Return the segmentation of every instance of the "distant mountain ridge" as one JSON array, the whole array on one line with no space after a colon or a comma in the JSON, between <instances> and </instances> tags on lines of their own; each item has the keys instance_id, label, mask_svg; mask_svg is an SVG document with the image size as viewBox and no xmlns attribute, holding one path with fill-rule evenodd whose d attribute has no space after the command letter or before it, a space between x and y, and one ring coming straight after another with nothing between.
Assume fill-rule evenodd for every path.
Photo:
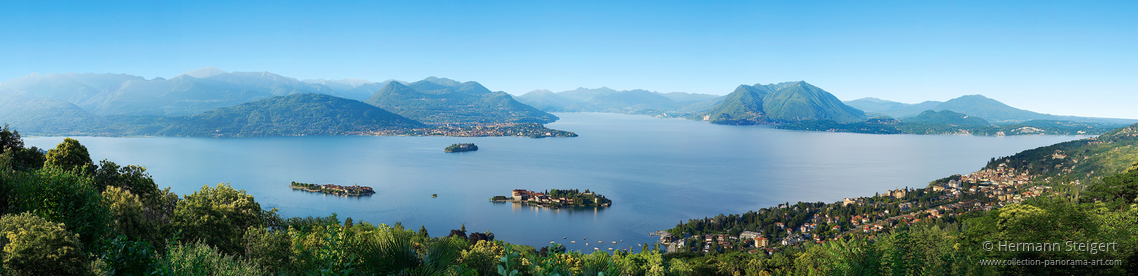
<instances>
[{"instance_id":1,"label":"distant mountain ridge","mask_svg":"<svg viewBox=\"0 0 1138 276\"><path fill-rule=\"evenodd\" d=\"M557 120L556 116L516 101L508 93L491 91L477 82L460 82L446 78L430 77L418 82L408 83L396 81L372 82L364 80L301 80L267 72L229 72L211 67L186 72L170 79L157 78L151 79L122 74L32 74L0 83L0 120L31 133L103 135L220 135L259 136L323 134L365 131L350 126L377 125L364 119L373 117L394 120L392 126L405 129L416 128L418 132L384 132L391 134L401 133L415 135L521 135L534 137L571 136L571 132L546 129L539 125ZM217 125L211 134L202 130L205 125ZM275 125L284 121L303 122L298 125ZM247 126L223 128L226 123ZM440 129L422 124L424 122L446 128ZM485 124L488 128L463 129ZM280 131L267 130L270 126L279 127ZM333 127L319 126L343 122ZM316 103L331 104L322 107ZM312 101L308 105L299 101Z\"/></svg>"},{"instance_id":2,"label":"distant mountain ridge","mask_svg":"<svg viewBox=\"0 0 1138 276\"><path fill-rule=\"evenodd\" d=\"M940 111L948 110L982 118L996 124L1005 124L1020 123L1035 120L1051 120L1100 123L1129 124L1138 122L1138 120L1068 116L1061 116L1039 113L1015 108L993 99L980 95L965 95L945 102L933 101L927 101L917 104L908 104L874 98L864 98L845 102L846 104L863 110L871 114L878 114L898 118L913 117L927 110Z\"/></svg>"},{"instance_id":3,"label":"distant mountain ridge","mask_svg":"<svg viewBox=\"0 0 1138 276\"><path fill-rule=\"evenodd\" d=\"M389 82L364 102L403 116L429 124L468 123L539 123L543 124L558 120L556 116L519 102L505 92L493 92L474 81L460 82L452 80L433 77L405 85L398 82Z\"/></svg>"},{"instance_id":4,"label":"distant mountain ridge","mask_svg":"<svg viewBox=\"0 0 1138 276\"><path fill-rule=\"evenodd\" d=\"M164 119L159 119L175 122L154 134L160 135L183 136L277 136L300 135L337 135L387 130L426 127L424 124L358 101L320 94L305 93L273 97L229 107L220 108L192 116Z\"/></svg>"},{"instance_id":5,"label":"distant mountain ridge","mask_svg":"<svg viewBox=\"0 0 1138 276\"><path fill-rule=\"evenodd\" d=\"M696 104L711 101L715 101L722 97L716 95L687 93L681 92L662 93L638 89L619 91L605 87L590 89L581 87L573 90L558 92L553 92L546 90L535 90L517 97L518 101L548 112L603 112L633 114L652 111L667 112L694 112L690 109L702 109L694 111L704 111L705 107L695 106Z\"/></svg>"},{"instance_id":6,"label":"distant mountain ridge","mask_svg":"<svg viewBox=\"0 0 1138 276\"><path fill-rule=\"evenodd\" d=\"M803 81L772 84L741 85L733 92L725 97L722 102L697 117L703 120L718 124L754 124L803 121L832 121L842 123L849 123L863 121L867 118L864 112L844 104L830 93Z\"/></svg>"},{"instance_id":7,"label":"distant mountain ridge","mask_svg":"<svg viewBox=\"0 0 1138 276\"><path fill-rule=\"evenodd\" d=\"M156 78L148 80L142 77L123 74L32 74L0 82L0 93L28 98L57 99L72 103L89 112L99 115L151 115L174 116L188 115L275 96L305 93L318 93L363 101L384 86L388 81L378 83L361 80L345 80L322 82L303 81L267 72L228 72L211 66L186 72L170 79Z\"/></svg>"}]
</instances>

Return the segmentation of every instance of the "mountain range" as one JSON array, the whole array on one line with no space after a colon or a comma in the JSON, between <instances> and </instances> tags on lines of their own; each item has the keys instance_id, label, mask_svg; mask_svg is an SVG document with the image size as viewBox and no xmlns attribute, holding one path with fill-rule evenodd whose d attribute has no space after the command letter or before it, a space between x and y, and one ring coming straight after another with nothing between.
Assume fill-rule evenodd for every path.
<instances>
[{"instance_id":1,"label":"mountain range","mask_svg":"<svg viewBox=\"0 0 1138 276\"><path fill-rule=\"evenodd\" d=\"M28 133L107 135L206 135L199 129L214 128L214 132L242 136L319 134L366 131L327 121L334 119L366 127L378 125L409 128L426 126L422 122L434 125L548 123L557 120L556 116L518 102L505 92L492 92L476 82L463 82L433 77L412 84L395 81L373 82L362 80L300 80L266 72L227 72L211 66L185 73L169 79L157 78L148 80L142 77L122 74L32 74L0 83L0 120ZM230 123L249 126L226 129L215 127ZM286 125L282 122L303 122L312 126ZM284 132L264 130L271 127L280 127ZM319 131L322 126L330 131ZM319 107L316 102L328 105ZM285 112L290 107L295 112Z\"/></svg>"},{"instance_id":2,"label":"mountain range","mask_svg":"<svg viewBox=\"0 0 1138 276\"><path fill-rule=\"evenodd\" d=\"M803 81L738 86L732 93L724 96L676 92L664 93L637 89L619 91L605 87L557 92L535 90L515 98L504 92L494 92L474 81L461 82L433 76L416 82L387 81L375 82L358 79L323 80L319 79L300 80L267 72L230 72L209 66L166 79L117 74L33 74L0 82L0 121L30 133L105 135L295 135L372 132L377 129L414 128L422 135L445 135L456 132L497 135L505 130L482 130L481 126L511 127L543 134L540 124L556 121L557 117L546 112L602 112L688 118L719 124L772 124L791 129L846 131L874 133L1014 133L1004 126L1043 128L1063 133L1093 133L1113 125L1134 123L1138 120L1060 116L1021 110L980 95L967 95L944 102L932 101L910 104L872 98L842 102L829 92Z\"/></svg>"},{"instance_id":3,"label":"mountain range","mask_svg":"<svg viewBox=\"0 0 1138 276\"><path fill-rule=\"evenodd\" d=\"M558 92L553 92L546 90L535 90L517 97L518 101L548 112L596 112L619 113L635 113L652 110L657 111L692 112L706 109L699 104L723 98L722 96L679 92L663 93L637 89L619 91L605 87L590 89L581 87L573 90Z\"/></svg>"},{"instance_id":4,"label":"mountain range","mask_svg":"<svg viewBox=\"0 0 1138 276\"><path fill-rule=\"evenodd\" d=\"M1033 112L1012 107L996 100L979 95L966 95L943 102L935 101L927 101L915 104L909 104L873 98L864 98L845 102L845 104L862 110L873 116L889 116L895 118L913 117L927 110L938 111L947 110L972 116L979 117L996 124L1003 124L1020 123L1035 120L1049 120L1121 124L1130 124L1138 122L1138 120L1068 116L1062 116Z\"/></svg>"},{"instance_id":5,"label":"mountain range","mask_svg":"<svg viewBox=\"0 0 1138 276\"><path fill-rule=\"evenodd\" d=\"M476 82L470 81L461 83L450 79L431 77L424 80L404 85L398 82L389 82L364 102L368 103L406 117L430 124L509 123L548 123L558 120L556 116L519 102L505 92L493 92Z\"/></svg>"}]
</instances>

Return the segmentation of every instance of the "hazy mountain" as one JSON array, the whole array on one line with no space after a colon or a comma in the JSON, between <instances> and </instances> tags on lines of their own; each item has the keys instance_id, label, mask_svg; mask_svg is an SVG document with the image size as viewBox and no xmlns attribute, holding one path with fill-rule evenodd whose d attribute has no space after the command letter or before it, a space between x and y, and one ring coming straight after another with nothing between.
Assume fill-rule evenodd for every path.
<instances>
[{"instance_id":1,"label":"hazy mountain","mask_svg":"<svg viewBox=\"0 0 1138 276\"><path fill-rule=\"evenodd\" d=\"M1040 113L1014 108L996 100L979 95L966 95L944 102L928 101L917 104L908 104L873 98L864 98L846 102L849 105L873 113L884 114L896 118L914 117L927 110L940 111L947 110L981 118L996 124L1005 124L1020 123L1035 120L1049 120L1119 124L1130 124L1138 122L1138 120L1068 116L1060 116Z\"/></svg>"},{"instance_id":2,"label":"hazy mountain","mask_svg":"<svg viewBox=\"0 0 1138 276\"><path fill-rule=\"evenodd\" d=\"M981 118L947 110L937 111L928 110L916 116L901 119L901 122L917 124L940 124L956 126L990 126L991 124L987 121Z\"/></svg>"},{"instance_id":3,"label":"hazy mountain","mask_svg":"<svg viewBox=\"0 0 1138 276\"><path fill-rule=\"evenodd\" d=\"M555 121L557 117L514 100L509 94L502 92L491 92L481 85L473 81L461 83L452 80L433 77L406 85L398 82L390 82L364 102L406 117L426 123L433 124L462 123L547 123Z\"/></svg>"},{"instance_id":4,"label":"hazy mountain","mask_svg":"<svg viewBox=\"0 0 1138 276\"><path fill-rule=\"evenodd\" d=\"M365 99L383 86L375 83L358 80L345 80L333 83L340 85L335 89L319 83L311 83L267 72L228 72L212 67L200 68L169 79L157 78L149 80L141 77L122 74L50 74L46 75L32 74L0 83L0 93L30 98L57 99L68 102L96 115L152 115L173 116L188 115L274 96L304 93L319 93L361 100Z\"/></svg>"},{"instance_id":5,"label":"hazy mountain","mask_svg":"<svg viewBox=\"0 0 1138 276\"><path fill-rule=\"evenodd\" d=\"M937 105L944 103L937 101L927 101L916 104L909 104L873 98L864 98L850 101L843 102L850 106L864 111L868 113L881 114L896 118L909 117L916 116L925 111L935 109Z\"/></svg>"},{"instance_id":6,"label":"hazy mountain","mask_svg":"<svg viewBox=\"0 0 1138 276\"><path fill-rule=\"evenodd\" d=\"M693 105L699 103L714 100L721 96L702 94L696 94L679 92L661 93L637 89L619 91L605 87L595 89L579 88L572 90L554 93L547 90L538 90L532 91L518 97L518 101L531 105L545 111L556 112L595 112L634 113L650 110L668 112L679 112L679 110L696 108L710 105ZM685 113L702 111L707 109L683 112Z\"/></svg>"},{"instance_id":7,"label":"hazy mountain","mask_svg":"<svg viewBox=\"0 0 1138 276\"><path fill-rule=\"evenodd\" d=\"M703 114L701 119L720 124L749 124L822 120L827 120L844 123L862 121L866 119L864 112L844 104L831 94L821 89L802 81L763 85L759 84L753 85L741 85L733 92L725 97L722 102Z\"/></svg>"},{"instance_id":8,"label":"hazy mountain","mask_svg":"<svg viewBox=\"0 0 1138 276\"><path fill-rule=\"evenodd\" d=\"M1043 114L1015 108L998 101L979 95L965 95L945 102L938 105L932 110L948 110L980 117L997 123L1004 122L1018 122L1041 119L1055 119L1056 116L1048 114Z\"/></svg>"},{"instance_id":9,"label":"hazy mountain","mask_svg":"<svg viewBox=\"0 0 1138 276\"><path fill-rule=\"evenodd\" d=\"M183 75L187 75L196 78L205 78L217 75L228 73L228 72L222 70L211 66L199 69L190 71L183 73Z\"/></svg>"},{"instance_id":10,"label":"hazy mountain","mask_svg":"<svg viewBox=\"0 0 1138 276\"><path fill-rule=\"evenodd\" d=\"M361 102L327 95L306 93L272 97L231 107L221 108L191 116L167 119L176 122L157 132L158 135L186 136L269 136L292 135L334 135L395 129L426 127L421 123Z\"/></svg>"},{"instance_id":11,"label":"hazy mountain","mask_svg":"<svg viewBox=\"0 0 1138 276\"><path fill-rule=\"evenodd\" d=\"M123 82L133 80L145 80L141 77L122 74L94 74L90 73L82 74L69 73L65 74L52 74L42 75L35 73L11 79L0 83L0 93L32 98L57 99L73 103L83 102L98 94L103 90Z\"/></svg>"},{"instance_id":12,"label":"hazy mountain","mask_svg":"<svg viewBox=\"0 0 1138 276\"><path fill-rule=\"evenodd\" d=\"M43 133L66 134L80 127L102 125L100 118L71 103L57 99L29 98L13 95L0 94L0 123L7 123L13 128L25 133Z\"/></svg>"}]
</instances>

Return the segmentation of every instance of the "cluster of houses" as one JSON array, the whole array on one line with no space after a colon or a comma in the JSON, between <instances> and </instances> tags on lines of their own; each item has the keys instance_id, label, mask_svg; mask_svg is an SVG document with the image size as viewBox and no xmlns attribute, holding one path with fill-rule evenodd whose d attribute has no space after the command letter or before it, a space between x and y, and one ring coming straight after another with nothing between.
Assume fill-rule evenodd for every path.
<instances>
[{"instance_id":1,"label":"cluster of houses","mask_svg":"<svg viewBox=\"0 0 1138 276\"><path fill-rule=\"evenodd\" d=\"M534 191L530 191L523 189L516 189L512 191L512 197L513 201L522 202L528 202L530 201L542 203L547 203L560 204L558 203L573 204L575 199L569 198L553 198L543 193Z\"/></svg>"},{"instance_id":2,"label":"cluster of houses","mask_svg":"<svg viewBox=\"0 0 1138 276\"><path fill-rule=\"evenodd\" d=\"M372 187L355 185L349 186L344 186L332 184L313 184L295 183L295 181L292 187L314 192L318 192L337 195L346 195L355 196L376 194Z\"/></svg>"},{"instance_id":3,"label":"cluster of houses","mask_svg":"<svg viewBox=\"0 0 1138 276\"><path fill-rule=\"evenodd\" d=\"M948 192L935 199L941 204L907 202L887 203L896 204L900 213L892 214L888 209L869 213L850 216L847 221L853 228L843 230L844 218L832 217L828 214L815 213L812 218L802 225L789 226L782 222L773 223L780 230L786 230L786 235L777 241L769 239L760 232L744 231L737 236L720 235L704 235L702 241L693 245L701 248L706 253L715 248L732 249L742 249L754 253L762 252L770 254L777 250L777 245L792 246L811 241L817 243L825 242L827 238L811 234L821 224L844 235L850 233L874 233L884 231L899 224L911 224L930 219L934 220L946 216L953 216L976 210L989 211L1009 203L1016 203L1028 198L1044 195L1052 191L1050 186L1030 186L1032 176L1001 164L994 169L985 169L942 183L930 186L931 190ZM680 250L689 244L688 233L683 238L661 235L661 244L666 245L669 252ZM905 188L889 190L881 196L902 199L916 190ZM846 198L840 203L844 206L867 204L868 198ZM984 195L994 200L990 202L959 198L963 193ZM1051 158L1066 158L1067 156L1057 153ZM778 208L791 208L789 204L780 204ZM970 188L965 189L966 182Z\"/></svg>"},{"instance_id":4,"label":"cluster of houses","mask_svg":"<svg viewBox=\"0 0 1138 276\"><path fill-rule=\"evenodd\" d=\"M601 195L587 191L579 194L593 197L593 202L575 202L578 200L574 198L558 197L554 197L541 192L534 191L530 191L523 189L514 189L511 194L510 201L526 203L524 202L531 202L556 205L588 205L595 204L598 206L607 206L611 205L611 201L607 200Z\"/></svg>"}]
</instances>

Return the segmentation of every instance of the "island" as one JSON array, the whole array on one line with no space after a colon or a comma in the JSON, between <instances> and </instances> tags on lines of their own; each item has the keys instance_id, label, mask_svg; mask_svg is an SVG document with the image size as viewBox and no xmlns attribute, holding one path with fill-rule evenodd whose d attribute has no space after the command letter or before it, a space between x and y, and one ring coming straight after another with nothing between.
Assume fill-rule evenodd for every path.
<instances>
[{"instance_id":1,"label":"island","mask_svg":"<svg viewBox=\"0 0 1138 276\"><path fill-rule=\"evenodd\" d=\"M332 184L316 184L302 183L293 181L290 185L291 189L298 190L342 196L369 196L375 193L372 187L355 185L351 186L343 186Z\"/></svg>"},{"instance_id":2,"label":"island","mask_svg":"<svg viewBox=\"0 0 1138 276\"><path fill-rule=\"evenodd\" d=\"M548 190L544 192L530 191L523 189L514 189L511 197L503 196L493 196L490 201L505 201L536 205L544 207L556 208L567 207L606 207L611 206L612 202L604 196L588 190L581 192L577 189L570 189L564 190L556 189Z\"/></svg>"},{"instance_id":3,"label":"island","mask_svg":"<svg viewBox=\"0 0 1138 276\"><path fill-rule=\"evenodd\" d=\"M452 144L452 145L445 148L444 151L448 153L458 152L477 151L478 147L472 143L464 143L460 144Z\"/></svg>"}]
</instances>

